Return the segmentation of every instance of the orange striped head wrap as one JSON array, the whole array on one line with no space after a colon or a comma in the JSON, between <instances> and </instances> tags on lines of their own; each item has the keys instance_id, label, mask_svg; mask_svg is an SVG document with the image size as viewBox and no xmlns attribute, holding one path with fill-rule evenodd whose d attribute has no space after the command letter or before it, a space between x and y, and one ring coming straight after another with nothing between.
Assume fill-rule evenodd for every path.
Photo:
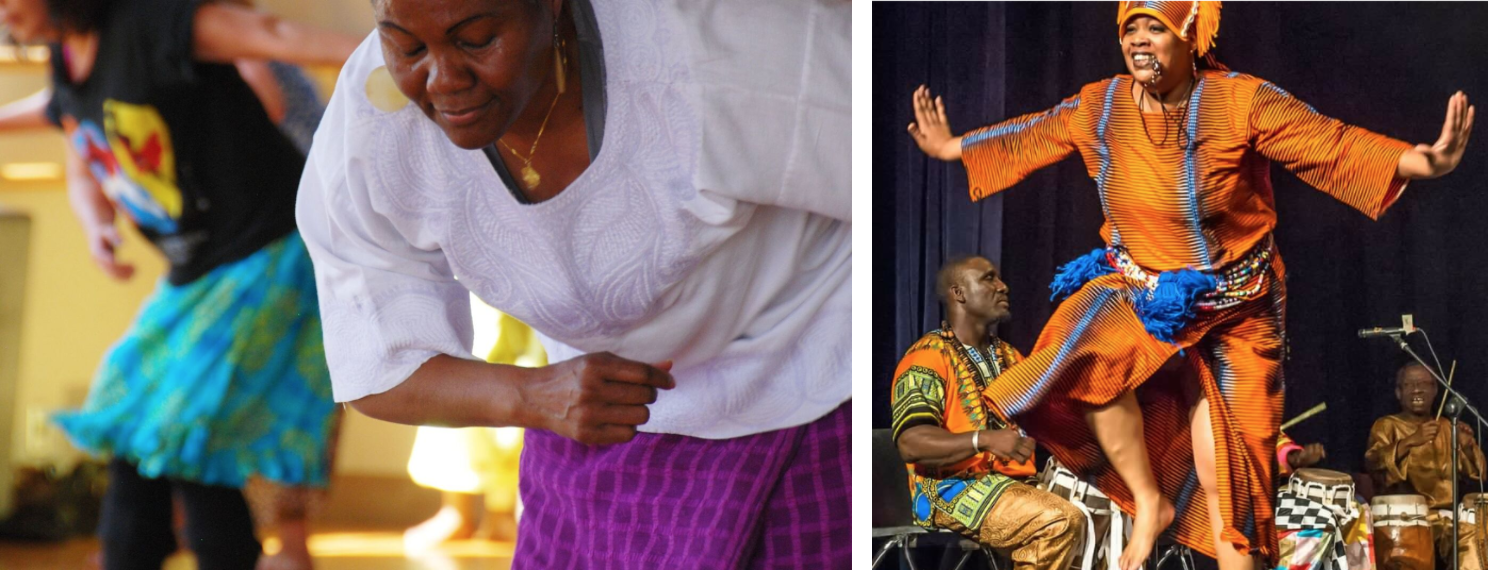
<instances>
[{"instance_id":1,"label":"orange striped head wrap","mask_svg":"<svg viewBox=\"0 0 1488 570\"><path fill-rule=\"evenodd\" d=\"M1221 1L1121 1L1117 19L1119 37L1121 37L1126 22L1135 16L1146 15L1157 19L1183 39L1191 44L1200 58L1204 57L1215 45L1214 39L1217 34L1220 22Z\"/></svg>"}]
</instances>

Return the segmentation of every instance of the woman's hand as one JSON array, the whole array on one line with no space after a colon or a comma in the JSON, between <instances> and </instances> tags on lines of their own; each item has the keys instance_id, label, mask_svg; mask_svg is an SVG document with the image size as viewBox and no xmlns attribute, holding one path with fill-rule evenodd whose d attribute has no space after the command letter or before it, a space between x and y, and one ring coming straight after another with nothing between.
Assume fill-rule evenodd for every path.
<instances>
[{"instance_id":1,"label":"woman's hand","mask_svg":"<svg viewBox=\"0 0 1488 570\"><path fill-rule=\"evenodd\" d=\"M1470 136L1476 108L1470 105L1467 96L1459 91L1449 99L1447 113L1439 139L1432 145L1420 144L1402 156L1396 172L1402 177L1414 179L1426 179L1440 177L1452 171L1460 162Z\"/></svg>"},{"instance_id":2,"label":"woman's hand","mask_svg":"<svg viewBox=\"0 0 1488 570\"><path fill-rule=\"evenodd\" d=\"M135 267L131 264L122 262L116 255L116 248L123 242L115 224L98 224L92 227L85 227L85 232L90 254L96 265L112 278L118 281L128 281L134 273Z\"/></svg>"},{"instance_id":3,"label":"woman's hand","mask_svg":"<svg viewBox=\"0 0 1488 570\"><path fill-rule=\"evenodd\" d=\"M932 157L947 161L959 160L961 156L961 137L953 137L950 131L943 102L939 97L932 99L928 88L922 84L914 93L912 99L916 121L908 125L908 131L922 151Z\"/></svg>"},{"instance_id":4,"label":"woman's hand","mask_svg":"<svg viewBox=\"0 0 1488 570\"><path fill-rule=\"evenodd\" d=\"M136 270L133 265L121 262L116 255L116 249L123 241L116 225L116 210L84 162L70 144L66 144L64 150L67 173L66 180L69 202L84 231L90 255L96 264L113 279L123 281L130 279Z\"/></svg>"},{"instance_id":5,"label":"woman's hand","mask_svg":"<svg viewBox=\"0 0 1488 570\"><path fill-rule=\"evenodd\" d=\"M584 444L595 445L629 442L637 434L636 426L644 424L649 420L648 405L656 401L658 389L672 389L676 384L670 373L671 361L650 365L625 359L609 353L593 353L536 370L535 381L519 387L521 402L526 406L531 417L525 424L548 430Z\"/></svg>"}]
</instances>

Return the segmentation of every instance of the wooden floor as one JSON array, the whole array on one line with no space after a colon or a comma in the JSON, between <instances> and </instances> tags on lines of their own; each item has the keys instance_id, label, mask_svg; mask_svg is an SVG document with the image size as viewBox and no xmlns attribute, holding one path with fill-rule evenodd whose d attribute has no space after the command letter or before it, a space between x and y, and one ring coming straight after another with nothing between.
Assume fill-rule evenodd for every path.
<instances>
[{"instance_id":1,"label":"wooden floor","mask_svg":"<svg viewBox=\"0 0 1488 570\"><path fill-rule=\"evenodd\" d=\"M312 535L309 546L316 563L315 570L509 570L514 549L514 542L472 540L450 542L435 550L415 554L403 551L402 531L427 519L440 509L440 492L417 486L405 477L336 476L322 506L312 519ZM99 548L96 538L76 539L65 542L23 542L0 538L0 570L97 570L89 560ZM184 552L169 560L163 570L196 570L194 559ZM278 552L277 540L270 535L264 541L265 552Z\"/></svg>"},{"instance_id":2,"label":"wooden floor","mask_svg":"<svg viewBox=\"0 0 1488 570\"><path fill-rule=\"evenodd\" d=\"M473 541L456 541L430 552L411 554L404 552L401 531L372 531L326 532L312 535L310 549L316 561L316 570L506 570L510 568L514 544L507 542ZM0 541L0 570L87 570L92 568L88 558L99 548L96 539L88 538L59 543ZM195 570L196 566L189 554L179 554L167 562L163 570ZM265 542L266 551L274 552L278 546L271 539Z\"/></svg>"}]
</instances>

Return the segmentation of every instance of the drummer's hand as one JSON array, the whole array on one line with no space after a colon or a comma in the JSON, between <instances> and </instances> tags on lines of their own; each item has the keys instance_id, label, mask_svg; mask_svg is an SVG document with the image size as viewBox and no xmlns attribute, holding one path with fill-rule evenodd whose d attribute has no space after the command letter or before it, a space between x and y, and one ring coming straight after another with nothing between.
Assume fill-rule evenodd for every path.
<instances>
[{"instance_id":1,"label":"drummer's hand","mask_svg":"<svg viewBox=\"0 0 1488 570\"><path fill-rule=\"evenodd\" d=\"M1295 451L1289 454L1287 458L1290 465L1294 470L1309 467L1318 463L1327 457L1324 447L1319 443L1312 443L1307 445L1301 450Z\"/></svg>"},{"instance_id":2,"label":"drummer's hand","mask_svg":"<svg viewBox=\"0 0 1488 570\"><path fill-rule=\"evenodd\" d=\"M1034 441L1030 438L1024 437L1015 429L1003 429L1001 430L983 430L980 439L982 450L993 453L998 459L1020 463L1029 459L1034 453Z\"/></svg>"},{"instance_id":3,"label":"drummer's hand","mask_svg":"<svg viewBox=\"0 0 1488 570\"><path fill-rule=\"evenodd\" d=\"M922 85L912 94L912 104L916 120L908 125L908 131L921 150L932 157L947 161L959 160L961 153L959 137L953 137L950 131L943 101L939 96L932 99L930 92L926 86Z\"/></svg>"},{"instance_id":4,"label":"drummer's hand","mask_svg":"<svg viewBox=\"0 0 1488 570\"><path fill-rule=\"evenodd\" d=\"M1415 447L1427 444L1434 440L1440 428L1439 423L1432 421L1420 425L1415 433L1401 442L1410 447Z\"/></svg>"},{"instance_id":5,"label":"drummer's hand","mask_svg":"<svg viewBox=\"0 0 1488 570\"><path fill-rule=\"evenodd\" d=\"M1474 436L1473 431L1469 424L1461 422L1457 424L1459 431L1459 443L1464 444L1472 440Z\"/></svg>"}]
</instances>

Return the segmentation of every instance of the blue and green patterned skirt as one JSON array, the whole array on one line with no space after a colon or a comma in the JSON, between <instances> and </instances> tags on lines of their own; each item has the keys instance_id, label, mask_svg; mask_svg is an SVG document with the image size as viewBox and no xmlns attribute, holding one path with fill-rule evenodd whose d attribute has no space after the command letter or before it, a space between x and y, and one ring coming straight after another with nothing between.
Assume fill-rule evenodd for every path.
<instances>
[{"instance_id":1,"label":"blue and green patterned skirt","mask_svg":"<svg viewBox=\"0 0 1488 570\"><path fill-rule=\"evenodd\" d=\"M55 419L76 445L91 452L112 454L136 464L145 477L170 477L211 485L241 487L251 475L287 485L326 485L329 460L327 445L335 410L324 352L312 265L299 233L293 233L238 261L223 265L191 283L176 287L162 280L128 331L104 359L83 409L56 415Z\"/></svg>"}]
</instances>

